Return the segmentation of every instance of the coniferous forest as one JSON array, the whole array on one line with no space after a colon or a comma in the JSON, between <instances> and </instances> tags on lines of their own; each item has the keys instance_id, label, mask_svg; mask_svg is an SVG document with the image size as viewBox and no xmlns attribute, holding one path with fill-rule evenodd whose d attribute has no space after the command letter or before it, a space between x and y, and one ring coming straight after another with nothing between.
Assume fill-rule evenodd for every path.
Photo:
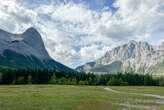
<instances>
[{"instance_id":1,"label":"coniferous forest","mask_svg":"<svg viewBox=\"0 0 164 110\"><path fill-rule=\"evenodd\" d=\"M133 72L129 72L113 74L103 74L99 75L91 73L81 73L77 72L71 73L66 73L57 71L49 70L21 70L0 68L0 84L50 84L69 85L100 85L107 86L105 85L122 86L135 85L139 85L144 86L142 85L151 86L164 86L164 78L155 78L152 76L148 74L144 75L142 74L138 74Z\"/></svg>"}]
</instances>

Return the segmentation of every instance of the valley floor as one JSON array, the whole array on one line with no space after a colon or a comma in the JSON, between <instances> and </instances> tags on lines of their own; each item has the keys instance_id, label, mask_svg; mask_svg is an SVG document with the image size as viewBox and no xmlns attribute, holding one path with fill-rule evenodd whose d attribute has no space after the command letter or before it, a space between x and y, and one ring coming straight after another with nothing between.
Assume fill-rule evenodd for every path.
<instances>
[{"instance_id":1,"label":"valley floor","mask_svg":"<svg viewBox=\"0 0 164 110\"><path fill-rule=\"evenodd\" d=\"M111 87L105 86L107 87L101 86L77 86L55 85L14 85L12 86L0 86L0 110L164 110L164 88L162 87L148 87L140 86L142 87L132 86L128 86L124 87L120 86L116 87L111 86Z\"/></svg>"}]
</instances>

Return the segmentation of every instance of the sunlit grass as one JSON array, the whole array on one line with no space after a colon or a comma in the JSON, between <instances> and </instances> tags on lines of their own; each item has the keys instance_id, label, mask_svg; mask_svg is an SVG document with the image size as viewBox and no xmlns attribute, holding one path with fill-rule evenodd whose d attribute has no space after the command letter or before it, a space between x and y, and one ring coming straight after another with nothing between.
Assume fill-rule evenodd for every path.
<instances>
[{"instance_id":1,"label":"sunlit grass","mask_svg":"<svg viewBox=\"0 0 164 110\"><path fill-rule=\"evenodd\" d=\"M18 86L0 86L0 110L122 110L123 108L129 110L129 109L136 110L146 110L148 106L149 107L153 107L157 110L163 110L164 108L163 104L158 104L156 103L157 99L150 97L146 97L138 95L127 94L115 93L108 91L105 90L104 87L100 86L80 86L48 85L20 85ZM132 92L139 93L144 93L159 94L164 96L164 88L150 87L134 87L130 86L132 87L110 87L113 89L121 91L129 92L134 93Z\"/></svg>"}]
</instances>

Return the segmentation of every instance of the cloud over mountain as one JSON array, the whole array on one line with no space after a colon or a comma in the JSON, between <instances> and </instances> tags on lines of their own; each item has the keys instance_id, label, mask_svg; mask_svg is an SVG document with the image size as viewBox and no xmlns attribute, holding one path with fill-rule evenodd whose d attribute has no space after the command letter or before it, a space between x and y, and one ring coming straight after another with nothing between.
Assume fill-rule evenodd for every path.
<instances>
[{"instance_id":1,"label":"cloud over mountain","mask_svg":"<svg viewBox=\"0 0 164 110\"><path fill-rule=\"evenodd\" d=\"M60 1L52 0L49 2L44 1L40 2L31 0L6 0L4 1L0 1L0 28L4 29L11 32L17 32L19 33L25 30L29 27L33 26L39 30L42 35L47 49L51 56L57 60L70 66L73 67L89 61L94 60L100 57L108 50L116 46L124 43L128 41L133 39L138 40L144 40L148 41L152 43L158 42L162 39L164 27L164 1L160 0L156 0L152 1L148 0L139 0L135 1L131 0L117 0L113 3L106 5L110 0L103 0L104 2L100 6L95 3L94 8L90 5L92 0L89 2L85 1L85 3L81 1L72 0L68 0Z\"/></svg>"}]
</instances>

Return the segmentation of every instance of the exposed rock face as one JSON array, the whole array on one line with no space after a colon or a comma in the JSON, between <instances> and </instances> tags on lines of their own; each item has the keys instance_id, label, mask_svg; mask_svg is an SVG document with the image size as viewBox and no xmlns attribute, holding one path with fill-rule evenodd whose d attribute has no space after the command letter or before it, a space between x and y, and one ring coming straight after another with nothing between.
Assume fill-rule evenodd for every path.
<instances>
[{"instance_id":1,"label":"exposed rock face","mask_svg":"<svg viewBox=\"0 0 164 110\"><path fill-rule=\"evenodd\" d=\"M130 42L121 46L115 48L110 51L106 52L106 54L102 57L94 62L90 63L88 63L77 68L78 71L94 72L97 73L97 68L99 68L98 74L99 73L114 73L119 72L132 71L144 73L154 73L156 65L161 64L164 60L164 43L162 43L158 46L154 46L149 44L146 42L142 42L130 41ZM115 62L120 63L116 65L114 65L112 64ZM164 74L162 73L155 73L158 74Z\"/></svg>"},{"instance_id":2,"label":"exposed rock face","mask_svg":"<svg viewBox=\"0 0 164 110\"><path fill-rule=\"evenodd\" d=\"M65 66L53 60L49 55L45 48L44 44L40 35L34 28L30 28L21 34L12 34L7 32L3 30L0 30L0 67L7 67L19 69L54 69L54 68L60 71L72 71L72 70Z\"/></svg>"}]
</instances>

